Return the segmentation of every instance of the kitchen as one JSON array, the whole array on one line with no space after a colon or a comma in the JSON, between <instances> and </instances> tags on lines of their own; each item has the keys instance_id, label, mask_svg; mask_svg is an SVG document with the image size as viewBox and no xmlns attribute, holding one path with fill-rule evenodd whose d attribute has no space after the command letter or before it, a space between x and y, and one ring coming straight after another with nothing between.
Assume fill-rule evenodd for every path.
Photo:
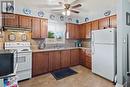
<instances>
[{"instance_id":1,"label":"kitchen","mask_svg":"<svg viewBox=\"0 0 130 87\"><path fill-rule=\"evenodd\" d=\"M119 26L124 27L121 23L127 21L123 20L126 16L119 15L123 9L128 8L124 4L124 8L117 9L115 5L118 2L114 1L108 1L103 3L110 6L101 6L93 1L78 0L74 1L67 0L57 1L53 0L47 1L45 0L46 3L43 3L44 0L40 0L36 3L31 0L32 4L28 3L25 1L15 1L15 2L7 1L1 1L1 3L9 3L14 3L15 7L14 13L10 13L13 11L2 8L2 12L1 16L2 20L1 22L2 26L0 37L0 46L1 50L5 49L2 53L6 52L5 50L9 51L11 53L9 50L15 49L17 52L13 54L16 55L16 60L18 65L15 73L20 87L37 87L46 86L51 87L49 86L70 87L72 86L77 87L93 87L97 86L102 87L114 87L114 84L118 83L120 84L124 84L121 77L119 72L118 65L123 64L118 59L118 57L116 61L116 56L122 55L121 54L116 46L122 47L118 44L121 40L118 40L121 35L117 29L119 29ZM101 47L97 50L94 50L98 43L98 47L100 39L102 45L109 40L113 42L114 44L112 48L110 47L107 49ZM64 76L64 72L71 73L71 75ZM84 10L92 10L94 11L89 13L89 11L85 13ZM121 0L118 3L121 8L122 0ZM124 44L126 43L126 39L120 38L122 39ZM95 56L94 53L99 53L100 55ZM130 4L126 1L124 1L125 4ZM87 4L89 9L85 9ZM126 30L127 34L130 30ZM55 4L49 4L53 2ZM106 54L105 58L103 54ZM96 60L94 58L100 58ZM1 5L1 7L6 4ZM109 61L107 62L103 63L105 61ZM117 37L116 33L117 31Z\"/></svg>"}]
</instances>

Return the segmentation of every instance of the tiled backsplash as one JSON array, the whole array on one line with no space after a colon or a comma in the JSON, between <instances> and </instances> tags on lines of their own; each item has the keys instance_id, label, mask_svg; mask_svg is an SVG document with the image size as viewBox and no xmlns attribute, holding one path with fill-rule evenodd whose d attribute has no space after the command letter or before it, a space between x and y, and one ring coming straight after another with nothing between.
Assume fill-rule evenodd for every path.
<instances>
[{"instance_id":1,"label":"tiled backsplash","mask_svg":"<svg viewBox=\"0 0 130 87\"><path fill-rule=\"evenodd\" d=\"M69 47L75 47L74 40L66 40L65 43L60 44L62 43L50 44L46 44L46 47L43 49L46 49L57 48L55 47L59 48L66 47L64 48ZM32 45L32 49L38 49L40 44L43 44L45 43L45 40L31 40ZM43 42L44 43L42 43L42 42Z\"/></svg>"},{"instance_id":2,"label":"tiled backsplash","mask_svg":"<svg viewBox=\"0 0 130 87\"><path fill-rule=\"evenodd\" d=\"M22 40L22 35L25 34L27 38L27 40L25 40L30 42L31 40L31 32L27 31L22 32L18 31L5 31L4 34L5 43L6 42L12 41L9 39L9 35L12 35L10 34L15 35L16 39L11 42L15 42L13 41L17 42L21 42Z\"/></svg>"},{"instance_id":3,"label":"tiled backsplash","mask_svg":"<svg viewBox=\"0 0 130 87\"><path fill-rule=\"evenodd\" d=\"M0 49L3 49L4 43L5 42L11 41L9 39L9 35L12 34L13 34L17 37L16 38L13 42L18 42L23 41L21 39L21 35L24 34L26 34L27 38L27 40L25 40L31 42L32 48L33 49L39 49L39 45L41 44L42 45L45 41L45 39L40 40L32 39L31 38L31 32L28 31L24 32L20 32L16 31L18 32L6 31L4 32L3 33L3 38L0 38ZM45 50L46 49L48 49L56 47L75 47L75 40L65 40L65 43L59 44L46 44ZM85 47L89 48L90 46L90 40L86 40L82 41L82 43L83 47Z\"/></svg>"},{"instance_id":4,"label":"tiled backsplash","mask_svg":"<svg viewBox=\"0 0 130 87\"><path fill-rule=\"evenodd\" d=\"M60 43L56 44L46 44L46 47L44 49L58 48L62 48L71 47L75 47L75 40L65 40L65 43L59 44ZM38 49L39 47L39 43L40 45L42 41L44 44L44 40L31 40L32 42L32 49ZM92 47L91 46L90 43L91 45L91 41L89 40L86 40L82 41L82 46L88 48Z\"/></svg>"}]
</instances>

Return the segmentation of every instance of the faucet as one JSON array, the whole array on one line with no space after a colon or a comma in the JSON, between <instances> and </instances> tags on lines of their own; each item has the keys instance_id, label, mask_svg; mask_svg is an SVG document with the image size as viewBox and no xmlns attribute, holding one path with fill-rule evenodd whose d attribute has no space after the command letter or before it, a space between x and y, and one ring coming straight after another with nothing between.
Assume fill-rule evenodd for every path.
<instances>
[{"instance_id":1,"label":"faucet","mask_svg":"<svg viewBox=\"0 0 130 87\"><path fill-rule=\"evenodd\" d=\"M58 48L58 44L57 43L54 45L54 49Z\"/></svg>"},{"instance_id":2,"label":"faucet","mask_svg":"<svg viewBox=\"0 0 130 87\"><path fill-rule=\"evenodd\" d=\"M38 48L41 49L45 48L46 46L45 42L44 41L43 39L42 41L40 41Z\"/></svg>"}]
</instances>

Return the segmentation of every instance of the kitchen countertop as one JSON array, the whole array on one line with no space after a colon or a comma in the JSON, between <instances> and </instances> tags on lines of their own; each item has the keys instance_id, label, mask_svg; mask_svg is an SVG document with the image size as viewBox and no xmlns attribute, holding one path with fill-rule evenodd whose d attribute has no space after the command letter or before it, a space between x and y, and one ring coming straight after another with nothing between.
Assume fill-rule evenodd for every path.
<instances>
[{"instance_id":1,"label":"kitchen countertop","mask_svg":"<svg viewBox=\"0 0 130 87\"><path fill-rule=\"evenodd\" d=\"M85 49L90 52L91 50L91 48L79 47L69 47L67 48L56 48L52 49L54 48L50 49L40 49L32 50L32 52L42 52L55 51L67 50L78 49Z\"/></svg>"}]
</instances>

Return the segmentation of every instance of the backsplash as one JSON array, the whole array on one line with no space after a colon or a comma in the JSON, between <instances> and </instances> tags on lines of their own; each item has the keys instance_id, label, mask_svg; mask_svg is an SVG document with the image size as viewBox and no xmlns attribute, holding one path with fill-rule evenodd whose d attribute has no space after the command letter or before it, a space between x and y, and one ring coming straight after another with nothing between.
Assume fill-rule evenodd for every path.
<instances>
[{"instance_id":1,"label":"backsplash","mask_svg":"<svg viewBox=\"0 0 130 87\"><path fill-rule=\"evenodd\" d=\"M87 39L87 40L82 41L82 46L87 48L91 48L91 39Z\"/></svg>"},{"instance_id":2,"label":"backsplash","mask_svg":"<svg viewBox=\"0 0 130 87\"><path fill-rule=\"evenodd\" d=\"M31 40L31 32L27 31L22 31L24 32L18 31L6 31L5 30L4 35L5 42L10 42L8 41L15 42L27 41L30 42ZM26 35L25 38L26 36L26 40L24 40L22 39L22 35ZM12 36L11 37L11 35L12 35ZM13 40L13 38L14 38L14 39Z\"/></svg>"},{"instance_id":3,"label":"backsplash","mask_svg":"<svg viewBox=\"0 0 130 87\"><path fill-rule=\"evenodd\" d=\"M76 40L65 40L65 43L61 43L51 44L46 44L46 47L43 49L49 49L57 47L61 48L64 47L75 47L75 43L73 42ZM45 40L46 39L42 40L31 40L32 45L32 49L39 49L39 43L40 45L42 41L44 44Z\"/></svg>"},{"instance_id":4,"label":"backsplash","mask_svg":"<svg viewBox=\"0 0 130 87\"><path fill-rule=\"evenodd\" d=\"M49 49L57 47L61 48L64 47L64 48L69 47L75 47L75 41L77 40L65 40L65 43L59 44L61 43L53 44L46 44L46 47L43 49ZM38 49L39 47L39 43L40 45L42 41L44 43L45 40L31 40L32 42L31 41L32 45L32 49ZM83 40L82 42L82 46L88 48L92 47L91 46L91 40Z\"/></svg>"},{"instance_id":5,"label":"backsplash","mask_svg":"<svg viewBox=\"0 0 130 87\"><path fill-rule=\"evenodd\" d=\"M3 38L0 38L0 49L3 49L4 45L4 42L10 42L8 41L15 42L19 42L23 41L22 39L22 35L25 34L27 38L26 39L28 40L23 40L26 41L31 42L32 48L33 49L39 49L39 45L41 44L42 45L45 41L45 39L39 39L41 40L36 39L38 40L34 39L31 39L31 32L27 31L22 32L20 31L7 31L3 32ZM65 40L65 43L60 44L62 43L50 44L46 44L45 50L46 49L48 49L56 47L75 47L75 41L77 40ZM85 47L89 48L90 46L91 48L90 43L92 41L88 40L83 40L82 42L82 46ZM12 40L10 40L10 39L10 35L14 35L12 36L11 37L12 38L14 39ZM15 35L15 39L14 37Z\"/></svg>"}]
</instances>

